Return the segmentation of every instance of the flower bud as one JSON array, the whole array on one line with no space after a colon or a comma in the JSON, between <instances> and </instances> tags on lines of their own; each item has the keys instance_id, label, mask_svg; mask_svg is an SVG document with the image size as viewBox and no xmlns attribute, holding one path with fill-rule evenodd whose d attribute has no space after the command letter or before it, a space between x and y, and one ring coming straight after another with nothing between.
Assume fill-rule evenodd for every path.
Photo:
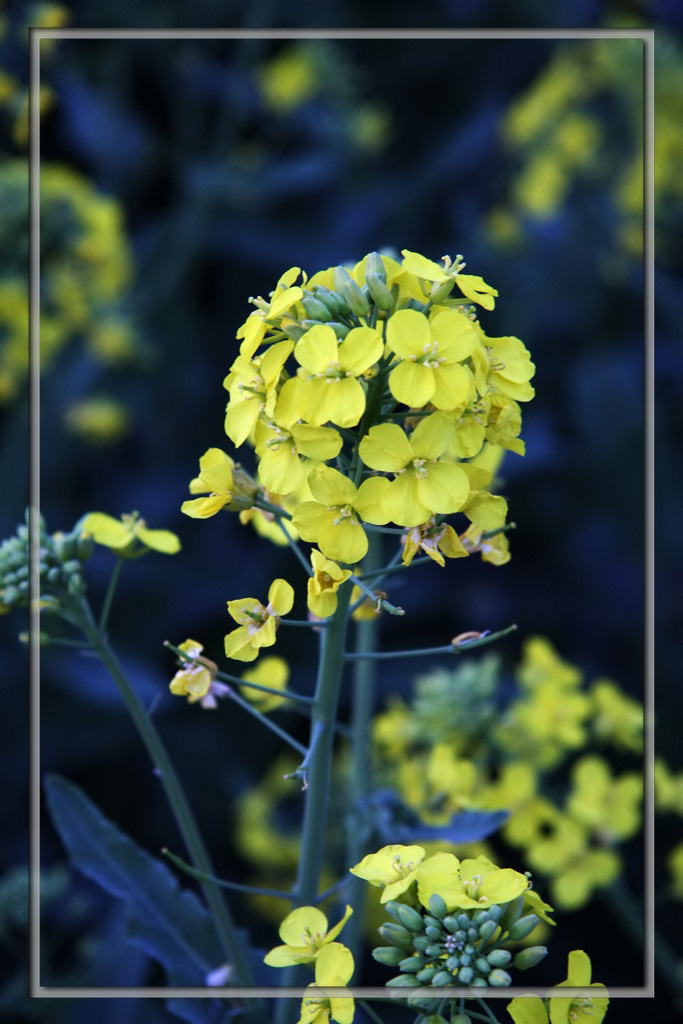
<instances>
[{"instance_id":1,"label":"flower bud","mask_svg":"<svg viewBox=\"0 0 683 1024\"><path fill-rule=\"evenodd\" d=\"M350 311L342 296L337 293L323 286L317 285L313 288L313 295L328 308L332 314L334 319L348 316Z\"/></svg>"},{"instance_id":2,"label":"flower bud","mask_svg":"<svg viewBox=\"0 0 683 1024\"><path fill-rule=\"evenodd\" d=\"M512 959L512 954L508 949L497 948L487 953L486 957L489 963L493 967L502 967L508 964Z\"/></svg>"},{"instance_id":3,"label":"flower bud","mask_svg":"<svg viewBox=\"0 0 683 1024\"><path fill-rule=\"evenodd\" d=\"M422 984L429 984L437 971L435 965L421 969L416 975L417 980Z\"/></svg>"},{"instance_id":4,"label":"flower bud","mask_svg":"<svg viewBox=\"0 0 683 1024\"><path fill-rule=\"evenodd\" d=\"M506 971L496 968L488 976L487 981L490 986L495 987L505 987L510 985L512 980L510 975Z\"/></svg>"},{"instance_id":5,"label":"flower bud","mask_svg":"<svg viewBox=\"0 0 683 1024\"><path fill-rule=\"evenodd\" d=\"M468 965L460 968L458 973L457 978L463 985L467 985L471 984L474 974L472 967Z\"/></svg>"},{"instance_id":6,"label":"flower bud","mask_svg":"<svg viewBox=\"0 0 683 1024\"><path fill-rule=\"evenodd\" d=\"M544 959L548 951L546 947L542 946L533 946L520 950L515 956L513 962L513 966L520 970L526 970L535 966Z\"/></svg>"},{"instance_id":7,"label":"flower bud","mask_svg":"<svg viewBox=\"0 0 683 1024\"><path fill-rule=\"evenodd\" d=\"M441 929L436 927L432 925L428 925L425 930L425 934L431 939L438 940L442 938L443 934Z\"/></svg>"},{"instance_id":8,"label":"flower bud","mask_svg":"<svg viewBox=\"0 0 683 1024\"><path fill-rule=\"evenodd\" d=\"M313 319L319 322L326 323L334 318L334 315L327 306L311 293L305 293L301 301L301 303L308 317Z\"/></svg>"},{"instance_id":9,"label":"flower bud","mask_svg":"<svg viewBox=\"0 0 683 1024\"><path fill-rule=\"evenodd\" d=\"M370 304L368 299L351 276L346 268L337 265L334 269L334 280L336 292L340 294L346 302L351 312L358 316L366 316L370 309Z\"/></svg>"},{"instance_id":10,"label":"flower bud","mask_svg":"<svg viewBox=\"0 0 683 1024\"><path fill-rule=\"evenodd\" d=\"M369 294L376 306L383 311L387 312L393 309L395 300L387 284L386 273L383 262L379 254L374 252L368 255L366 262L366 282Z\"/></svg>"},{"instance_id":11,"label":"flower bud","mask_svg":"<svg viewBox=\"0 0 683 1024\"><path fill-rule=\"evenodd\" d=\"M65 563L74 558L76 553L76 547L74 538L57 531L53 537L54 550L60 562Z\"/></svg>"},{"instance_id":12,"label":"flower bud","mask_svg":"<svg viewBox=\"0 0 683 1024\"><path fill-rule=\"evenodd\" d=\"M386 986L391 987L419 987L420 983L417 981L416 976L411 975L402 974L390 979L386 982Z\"/></svg>"},{"instance_id":13,"label":"flower bud","mask_svg":"<svg viewBox=\"0 0 683 1024\"><path fill-rule=\"evenodd\" d=\"M404 950L398 947L392 946L387 947L378 947L372 950L371 955L376 961L385 965L394 967L399 965L404 957Z\"/></svg>"},{"instance_id":14,"label":"flower bud","mask_svg":"<svg viewBox=\"0 0 683 1024\"><path fill-rule=\"evenodd\" d=\"M438 987L448 986L453 984L453 977L450 971L443 969L437 972L432 979L431 986Z\"/></svg>"},{"instance_id":15,"label":"flower bud","mask_svg":"<svg viewBox=\"0 0 683 1024\"><path fill-rule=\"evenodd\" d=\"M412 947L412 936L410 932L402 926L395 923L389 922L380 926L378 930L383 939L384 939L392 945L409 949Z\"/></svg>"},{"instance_id":16,"label":"flower bud","mask_svg":"<svg viewBox=\"0 0 683 1024\"><path fill-rule=\"evenodd\" d=\"M527 937L534 929L539 922L538 916L534 914L529 914L518 919L513 926L508 929L508 938L513 941L519 941Z\"/></svg>"},{"instance_id":17,"label":"flower bud","mask_svg":"<svg viewBox=\"0 0 683 1024\"><path fill-rule=\"evenodd\" d=\"M474 962L474 968L481 974L487 974L490 969L490 965L487 957L479 955L481 956L477 956Z\"/></svg>"},{"instance_id":18,"label":"flower bud","mask_svg":"<svg viewBox=\"0 0 683 1024\"><path fill-rule=\"evenodd\" d=\"M508 931L520 917L523 911L524 903L524 894L522 893L514 900L509 903L500 921L501 926L504 931Z\"/></svg>"},{"instance_id":19,"label":"flower bud","mask_svg":"<svg viewBox=\"0 0 683 1024\"><path fill-rule=\"evenodd\" d=\"M413 947L419 952L424 953L429 948L431 944L431 940L427 936L423 935L415 935L413 942Z\"/></svg>"},{"instance_id":20,"label":"flower bud","mask_svg":"<svg viewBox=\"0 0 683 1024\"><path fill-rule=\"evenodd\" d=\"M413 955L402 960L399 964L401 971L415 974L425 966L425 962L423 957L418 955Z\"/></svg>"},{"instance_id":21,"label":"flower bud","mask_svg":"<svg viewBox=\"0 0 683 1024\"><path fill-rule=\"evenodd\" d=\"M82 562L83 562L90 558L93 553L95 545L93 537L87 533L80 533L76 540L76 557Z\"/></svg>"},{"instance_id":22,"label":"flower bud","mask_svg":"<svg viewBox=\"0 0 683 1024\"><path fill-rule=\"evenodd\" d=\"M479 926L479 936L482 943L486 943L495 933L498 929L498 926L497 922L490 920L486 920Z\"/></svg>"},{"instance_id":23,"label":"flower bud","mask_svg":"<svg viewBox=\"0 0 683 1024\"><path fill-rule=\"evenodd\" d=\"M429 908L432 915L440 921L444 919L447 914L447 905L441 896L435 893L430 896L429 901Z\"/></svg>"},{"instance_id":24,"label":"flower bud","mask_svg":"<svg viewBox=\"0 0 683 1024\"><path fill-rule=\"evenodd\" d=\"M416 933L421 932L423 928L423 919L417 910L404 904L398 904L398 917L399 921L403 926Z\"/></svg>"}]
</instances>

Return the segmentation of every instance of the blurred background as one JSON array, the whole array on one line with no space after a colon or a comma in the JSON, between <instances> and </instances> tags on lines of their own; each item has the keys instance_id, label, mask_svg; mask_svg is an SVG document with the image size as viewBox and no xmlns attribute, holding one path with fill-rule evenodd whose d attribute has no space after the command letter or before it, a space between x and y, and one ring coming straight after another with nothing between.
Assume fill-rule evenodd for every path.
<instances>
[{"instance_id":1,"label":"blurred background","mask_svg":"<svg viewBox=\"0 0 683 1024\"><path fill-rule=\"evenodd\" d=\"M184 548L174 559L154 554L124 567L109 633L184 770L186 785L223 875L249 873L235 842L234 800L266 774L280 747L230 710L204 715L167 693L175 662L161 644L194 637L220 662L229 598L264 595L277 574L304 585L287 549L273 546L228 515L197 523L179 512L202 453L211 446L232 450L223 430L225 376L238 350L234 334L250 312L249 296L268 295L284 270L297 265L309 273L380 250L397 257L403 247L436 259L463 253L468 268L500 291L495 311L480 315L488 335L518 335L536 362L536 398L523 409L525 457L509 454L502 469L514 530L509 564L498 567L473 559L395 577L389 597L408 613L382 625L387 648L438 643L460 631L520 627L499 650L505 666L516 663L525 636L543 634L590 678L608 677L639 701L644 694L644 412L643 173L643 45L638 39L335 37L331 30L415 23L415 5L342 3L286 4L174 3L120 3L4 4L0 24L0 212L0 417L1 537L11 535L27 503L27 25L166 28L234 26L255 31L245 38L43 40L41 66L41 502L49 530L70 529L85 511L140 512L151 526L175 530ZM681 661L681 535L676 508L683 366L679 345L683 70L679 5L665 2L540 4L445 0L418 14L423 27L523 27L552 16L550 27L656 27L655 205L657 349L658 751L679 772L681 695L673 668ZM42 766L78 782L118 825L156 853L173 827L143 751L105 673L84 657L47 648L41 656ZM45 928L46 984L154 984L154 968L124 941L118 907L84 879L70 877L59 842L46 819L43 830L45 883L54 893ZM4 707L2 741L8 777L0 828L3 867L26 862L26 655L15 636L24 625L13 615L0 620L2 676L13 689ZM12 953L2 1004L19 1019L81 1020L93 1006L22 1000L24 970ZM619 945L608 928L598 981L634 985L635 951L622 971ZM24 926L16 897L24 882L9 872L0 930L7 954ZM284 633L277 652L290 660L300 691L311 693L315 655ZM416 665L393 662L380 676L379 708L389 693L407 694ZM146 1021L166 1016L156 1000L120 1007L99 1002L98 1015ZM663 814L657 883L667 895L666 853L680 832L680 817ZM91 598L101 602L114 560L102 551L88 565ZM326 38L264 39L255 27L320 25ZM577 942L599 924L588 909L576 928ZM616 1021L636 1010L620 1001L609 1012ZM677 919L670 904L661 911L665 930ZM637 876L641 846L635 844L632 870Z\"/></svg>"}]
</instances>

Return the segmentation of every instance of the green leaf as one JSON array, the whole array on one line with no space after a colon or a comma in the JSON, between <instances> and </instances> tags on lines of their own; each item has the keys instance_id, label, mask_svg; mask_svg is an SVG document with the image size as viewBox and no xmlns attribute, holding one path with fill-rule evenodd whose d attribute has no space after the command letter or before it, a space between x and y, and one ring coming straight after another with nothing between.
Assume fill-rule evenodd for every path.
<instances>
[{"instance_id":1,"label":"green leaf","mask_svg":"<svg viewBox=\"0 0 683 1024\"><path fill-rule=\"evenodd\" d=\"M180 890L176 879L164 863L146 852L108 820L78 787L55 775L49 775L45 783L47 803L54 824L68 852L72 865L111 895L125 901L130 939L164 967L168 974L170 984L180 986L204 986L206 975L222 963L222 954L211 918L193 892Z\"/></svg>"}]
</instances>

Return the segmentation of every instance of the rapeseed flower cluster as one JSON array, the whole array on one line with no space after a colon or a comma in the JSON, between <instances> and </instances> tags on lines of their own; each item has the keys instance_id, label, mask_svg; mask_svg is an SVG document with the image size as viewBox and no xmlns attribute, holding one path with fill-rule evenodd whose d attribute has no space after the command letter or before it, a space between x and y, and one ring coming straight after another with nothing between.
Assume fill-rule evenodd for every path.
<instances>
[{"instance_id":1,"label":"rapeseed flower cluster","mask_svg":"<svg viewBox=\"0 0 683 1024\"><path fill-rule=\"evenodd\" d=\"M190 485L191 493L208 495L183 503L182 512L201 519L227 508L241 508L240 517L279 543L301 540L313 545L307 600L310 615L324 619L335 613L337 595L368 551L370 529L403 528L403 562L407 566L420 550L439 563L475 552L499 565L509 557L505 536L507 505L504 497L491 492L495 471L506 449L523 455L520 404L532 399L534 367L525 345L515 337L487 337L474 309L492 310L498 292L479 277L465 273L461 256L438 263L404 249L402 262L373 252L351 268L337 266L308 276L295 266L283 274L268 299L250 299L255 308L236 333L241 347L223 383L229 395L225 419L225 433L237 448L248 442L254 449L257 467L251 479L221 449L210 449L200 460L200 474ZM274 643L275 632L240 620L243 628L263 646ZM225 646L231 657L257 656L255 643L239 646L233 637ZM465 517L464 530L445 519L458 513Z\"/></svg>"}]
</instances>

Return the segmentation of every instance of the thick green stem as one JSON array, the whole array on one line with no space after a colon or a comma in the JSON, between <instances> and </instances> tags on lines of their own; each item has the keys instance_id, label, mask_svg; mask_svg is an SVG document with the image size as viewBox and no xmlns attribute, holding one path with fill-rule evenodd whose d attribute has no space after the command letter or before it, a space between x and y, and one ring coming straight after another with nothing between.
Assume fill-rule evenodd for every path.
<instances>
[{"instance_id":1,"label":"thick green stem","mask_svg":"<svg viewBox=\"0 0 683 1024\"><path fill-rule=\"evenodd\" d=\"M320 656L314 706L312 710L311 743L316 742L307 768L307 785L294 907L317 905L327 818L327 807L339 693L344 666L344 649L351 585L348 580L339 590L337 608L327 627L320 635ZM282 998L279 1003L276 1020L278 1024L288 1024L296 1018L299 1007L296 1001ZM310 972L303 972L298 968L289 968L283 979L283 986L306 985L310 980Z\"/></svg>"},{"instance_id":2,"label":"thick green stem","mask_svg":"<svg viewBox=\"0 0 683 1024\"><path fill-rule=\"evenodd\" d=\"M368 794L371 785L372 762L371 749L371 723L374 699L376 664L373 660L363 659L355 662L353 668L351 763L349 798L352 823L354 812ZM350 905L355 909L345 928L344 943L352 952L357 963L362 940L367 883L353 875L347 889ZM375 651L377 644L378 623L377 618L363 619L356 623L355 651L360 654ZM347 867L351 867L358 863L366 852L363 846L364 837L361 829L351 826L347 832ZM380 536L371 537L368 553L363 564L365 570L371 572L380 566L382 541Z\"/></svg>"},{"instance_id":3,"label":"thick green stem","mask_svg":"<svg viewBox=\"0 0 683 1024\"><path fill-rule=\"evenodd\" d=\"M196 824L193 814L171 760L156 729L111 647L96 626L89 606L84 599L81 608L80 624L91 646L115 682L141 738L158 773L180 832L185 843L194 867L208 876L214 876L215 872ZM234 982L247 986L251 984L250 972L244 956L244 944L238 937L228 909L219 888L212 881L208 880L201 883L226 959L232 965Z\"/></svg>"}]
</instances>

